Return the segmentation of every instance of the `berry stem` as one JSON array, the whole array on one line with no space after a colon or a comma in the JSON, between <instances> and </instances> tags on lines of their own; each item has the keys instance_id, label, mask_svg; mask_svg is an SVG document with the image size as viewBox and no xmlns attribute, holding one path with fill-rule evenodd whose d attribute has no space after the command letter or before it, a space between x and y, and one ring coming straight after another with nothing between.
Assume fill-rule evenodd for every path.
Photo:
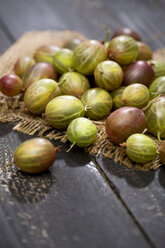
<instances>
[{"instance_id":1,"label":"berry stem","mask_svg":"<svg viewBox=\"0 0 165 248\"><path fill-rule=\"evenodd\" d=\"M57 146L56 148L55 146L55 152L57 153L61 152L60 151L61 146Z\"/></svg>"},{"instance_id":2,"label":"berry stem","mask_svg":"<svg viewBox=\"0 0 165 248\"><path fill-rule=\"evenodd\" d=\"M74 72L74 68L72 67L70 67L69 70L69 72Z\"/></svg>"},{"instance_id":3,"label":"berry stem","mask_svg":"<svg viewBox=\"0 0 165 248\"><path fill-rule=\"evenodd\" d=\"M160 136L160 132L157 133L157 138L160 143L162 143Z\"/></svg>"},{"instance_id":4,"label":"berry stem","mask_svg":"<svg viewBox=\"0 0 165 248\"><path fill-rule=\"evenodd\" d=\"M85 111L87 111L89 109L93 108L87 105L84 107Z\"/></svg>"},{"instance_id":5,"label":"berry stem","mask_svg":"<svg viewBox=\"0 0 165 248\"><path fill-rule=\"evenodd\" d=\"M58 87L59 86L66 82L66 78L65 78L60 82L58 83Z\"/></svg>"},{"instance_id":6,"label":"berry stem","mask_svg":"<svg viewBox=\"0 0 165 248\"><path fill-rule=\"evenodd\" d=\"M126 142L124 142L119 145L122 147L126 147Z\"/></svg>"},{"instance_id":7,"label":"berry stem","mask_svg":"<svg viewBox=\"0 0 165 248\"><path fill-rule=\"evenodd\" d=\"M71 144L70 148L66 151L69 152L71 150L76 143L76 141L75 141Z\"/></svg>"}]
</instances>

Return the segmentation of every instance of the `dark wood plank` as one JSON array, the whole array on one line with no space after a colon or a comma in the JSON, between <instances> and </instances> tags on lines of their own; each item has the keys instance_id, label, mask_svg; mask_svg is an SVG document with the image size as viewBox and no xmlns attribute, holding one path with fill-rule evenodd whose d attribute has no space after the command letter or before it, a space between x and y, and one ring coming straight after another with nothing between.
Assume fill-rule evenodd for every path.
<instances>
[{"instance_id":1,"label":"dark wood plank","mask_svg":"<svg viewBox=\"0 0 165 248\"><path fill-rule=\"evenodd\" d=\"M80 248L88 247L92 248L113 247L136 247L137 242L140 247L150 247L143 236L140 231L120 203L111 189L107 185L103 178L98 172L94 165L81 149L75 149L69 153L66 153L67 145L63 145L61 151L58 155L57 159L52 168L48 171L40 175L32 176L22 173L13 166L7 169L6 174L1 174L0 201L1 205L0 218L2 214L6 225L10 226L8 233L3 234L3 243L1 243L1 248L6 247L11 232L15 234L15 239L18 239L19 244L24 244L24 247L37 247L41 248L52 247L67 248L76 247ZM21 142L30 137L11 131L12 125L8 124L4 125L0 123L1 136L0 141L1 145L0 149L1 159L1 164L8 160L15 149ZM19 247L15 241L13 240L13 247Z\"/></svg>"},{"instance_id":2,"label":"dark wood plank","mask_svg":"<svg viewBox=\"0 0 165 248\"><path fill-rule=\"evenodd\" d=\"M6 34L3 32L1 28L0 29L0 53L1 55L4 51L5 52L6 49L10 47L11 43L9 39L8 39Z\"/></svg>"},{"instance_id":3,"label":"dark wood plank","mask_svg":"<svg viewBox=\"0 0 165 248\"><path fill-rule=\"evenodd\" d=\"M52 9L49 5L46 0L34 1L18 0L14 1L10 0L5 1L7 2L3 2L3 5L0 11L0 14L4 22L7 26L9 30L15 38L16 39L22 35L25 31L34 30L55 29L66 29L67 27L64 22L64 17L61 16L61 15L56 8L56 4L54 1L54 5Z\"/></svg>"},{"instance_id":4,"label":"dark wood plank","mask_svg":"<svg viewBox=\"0 0 165 248\"><path fill-rule=\"evenodd\" d=\"M123 201L140 224L145 230L152 241L157 247L164 247L165 242L165 238L163 234L165 227L165 189L165 169L163 168L155 172L154 171L144 172L133 169L126 168L125 166L114 163L114 161L102 157L93 159L97 162L98 170L101 166L101 170L112 186L113 189L116 193L121 201Z\"/></svg>"},{"instance_id":5,"label":"dark wood plank","mask_svg":"<svg viewBox=\"0 0 165 248\"><path fill-rule=\"evenodd\" d=\"M123 26L128 26L136 30L142 36L143 40L148 40L149 45L154 49L163 46L165 42L164 25L164 15L165 3L163 0L155 1L156 0L142 1L120 0L112 2L107 0L94 0L89 2L88 0L81 1L71 0L64 0L60 1L48 0L35 1L17 0L16 2L12 0L6 0L1 5L0 14L12 34L16 39L22 35L26 30L41 29L73 29L77 30L90 38L100 39L105 35L104 26L108 25L112 31ZM157 35L156 39L152 40L155 36Z\"/></svg>"},{"instance_id":6,"label":"dark wood plank","mask_svg":"<svg viewBox=\"0 0 165 248\"><path fill-rule=\"evenodd\" d=\"M14 232L10 225L6 219L6 217L3 212L1 208L1 205L0 207L0 246L3 247L13 248L16 247L20 248L21 246L15 234L14 233ZM9 235L10 233L10 237L9 239Z\"/></svg>"}]
</instances>

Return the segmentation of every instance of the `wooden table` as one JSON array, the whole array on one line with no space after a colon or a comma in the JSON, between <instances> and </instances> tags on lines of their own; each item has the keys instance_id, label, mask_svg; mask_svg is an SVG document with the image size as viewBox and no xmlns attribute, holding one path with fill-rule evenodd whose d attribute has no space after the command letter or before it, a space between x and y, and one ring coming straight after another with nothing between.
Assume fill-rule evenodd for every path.
<instances>
[{"instance_id":1,"label":"wooden table","mask_svg":"<svg viewBox=\"0 0 165 248\"><path fill-rule=\"evenodd\" d=\"M142 172L127 168L101 156L97 158L88 156L82 149L75 148L66 154L67 145L62 145L62 149L54 165L49 171L37 176L30 176L18 171L8 179L3 181L0 190L0 248L7 248L33 247L40 248L54 247L59 248L122 248L165 247L165 171L163 167L156 171ZM105 36L104 25L108 25L112 31L123 26L128 26L136 30L145 42L146 40L153 50L165 47L165 0L132 1L128 0L109 1L105 0L63 0L59 1L47 0L7 0L0 3L0 52L2 53L24 33L29 30L62 30L67 29L76 30L92 39L101 39ZM29 138L29 136L12 131L13 124L0 124L0 153L1 165L7 159L12 157L14 150L20 143Z\"/></svg>"}]
</instances>

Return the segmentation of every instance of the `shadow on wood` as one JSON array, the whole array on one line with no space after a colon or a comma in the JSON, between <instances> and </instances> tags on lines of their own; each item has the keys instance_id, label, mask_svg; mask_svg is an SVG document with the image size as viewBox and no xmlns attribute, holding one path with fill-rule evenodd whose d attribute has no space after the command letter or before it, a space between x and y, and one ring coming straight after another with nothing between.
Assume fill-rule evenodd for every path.
<instances>
[{"instance_id":1,"label":"shadow on wood","mask_svg":"<svg viewBox=\"0 0 165 248\"><path fill-rule=\"evenodd\" d=\"M116 176L119 178L125 178L128 184L129 184L134 187L138 188L142 188L147 186L148 185L153 181L155 174L155 172L153 171L147 171L149 172L143 171L139 171L134 168L127 168L123 165L117 164L112 160L109 160L103 157L102 158L102 163L103 169Z\"/></svg>"}]
</instances>

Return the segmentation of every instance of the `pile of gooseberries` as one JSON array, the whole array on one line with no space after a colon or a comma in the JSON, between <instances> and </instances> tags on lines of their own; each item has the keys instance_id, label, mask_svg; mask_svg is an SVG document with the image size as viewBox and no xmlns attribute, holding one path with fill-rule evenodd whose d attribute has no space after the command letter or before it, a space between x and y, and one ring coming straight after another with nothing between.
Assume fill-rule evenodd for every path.
<instances>
[{"instance_id":1,"label":"pile of gooseberries","mask_svg":"<svg viewBox=\"0 0 165 248\"><path fill-rule=\"evenodd\" d=\"M70 150L74 145L81 147L85 147L91 145L95 140L97 136L97 128L94 121L102 120L105 121L105 131L109 140L119 146L124 142L127 156L133 161L137 163L146 163L153 160L158 153L163 164L165 164L165 145L161 140L165 135L165 63L158 61L152 59L152 52L149 46L143 42L138 34L133 30L129 28L123 28L115 31L111 39L105 41L72 39L66 42L62 48L56 46L52 44L48 45L44 44L34 51L33 57L22 57L14 64L14 74L5 75L0 78L0 91L5 95L9 97L15 96L21 93L24 95L24 103L29 112L35 115L46 119L47 123L54 128L66 130L67 137L71 144ZM54 162L57 150L50 142L44 139L40 138L27 141L19 146L15 152L13 161L24 171L32 173L37 173L46 169ZM146 130L156 137L160 143L160 148L158 152L155 142L151 138L145 134ZM33 153L27 152L32 149Z\"/></svg>"}]
</instances>

